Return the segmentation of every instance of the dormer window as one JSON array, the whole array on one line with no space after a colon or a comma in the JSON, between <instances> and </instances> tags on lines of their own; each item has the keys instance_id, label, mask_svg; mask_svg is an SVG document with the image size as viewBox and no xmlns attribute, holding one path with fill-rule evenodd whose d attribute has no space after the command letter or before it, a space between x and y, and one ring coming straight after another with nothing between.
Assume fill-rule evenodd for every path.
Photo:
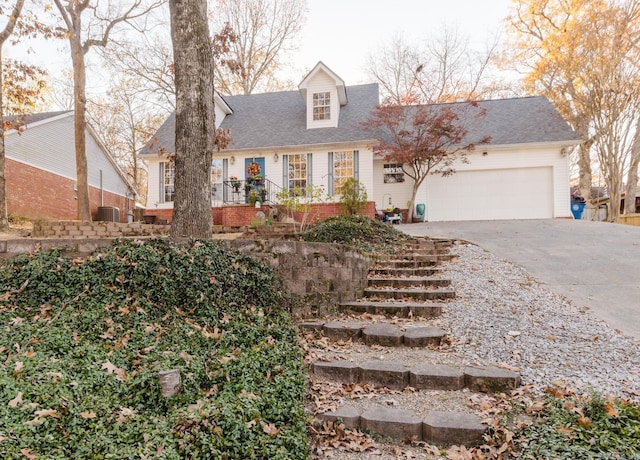
<instances>
[{"instance_id":1,"label":"dormer window","mask_svg":"<svg viewBox=\"0 0 640 460\"><path fill-rule=\"evenodd\" d=\"M330 92L321 92L319 93L313 93L313 120L331 120L330 99Z\"/></svg>"}]
</instances>

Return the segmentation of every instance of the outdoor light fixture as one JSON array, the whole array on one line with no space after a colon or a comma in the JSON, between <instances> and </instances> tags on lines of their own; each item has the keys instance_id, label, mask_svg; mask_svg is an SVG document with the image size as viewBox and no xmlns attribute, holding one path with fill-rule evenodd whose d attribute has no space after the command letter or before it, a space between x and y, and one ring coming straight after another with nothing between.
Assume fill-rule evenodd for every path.
<instances>
[{"instance_id":1,"label":"outdoor light fixture","mask_svg":"<svg viewBox=\"0 0 640 460\"><path fill-rule=\"evenodd\" d=\"M278 153L274 153L273 157L273 161L276 162L278 162L279 157Z\"/></svg>"},{"instance_id":2,"label":"outdoor light fixture","mask_svg":"<svg viewBox=\"0 0 640 460\"><path fill-rule=\"evenodd\" d=\"M235 157L233 156L231 156L229 160L230 164L232 164L232 166L235 162Z\"/></svg>"},{"instance_id":3,"label":"outdoor light fixture","mask_svg":"<svg viewBox=\"0 0 640 460\"><path fill-rule=\"evenodd\" d=\"M566 148L562 148L560 152L561 157L566 157L567 155L567 148L565 147Z\"/></svg>"}]
</instances>

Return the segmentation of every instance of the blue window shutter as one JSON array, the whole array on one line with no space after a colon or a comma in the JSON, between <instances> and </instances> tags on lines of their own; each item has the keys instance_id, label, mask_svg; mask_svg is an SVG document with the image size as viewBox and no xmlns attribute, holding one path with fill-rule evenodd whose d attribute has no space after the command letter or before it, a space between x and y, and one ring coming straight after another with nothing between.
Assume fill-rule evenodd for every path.
<instances>
[{"instance_id":1,"label":"blue window shutter","mask_svg":"<svg viewBox=\"0 0 640 460\"><path fill-rule=\"evenodd\" d=\"M164 203L165 201L164 178L165 172L165 163L160 161L159 166L159 197L158 202L160 203Z\"/></svg>"},{"instance_id":2,"label":"blue window shutter","mask_svg":"<svg viewBox=\"0 0 640 460\"><path fill-rule=\"evenodd\" d=\"M307 164L307 187L309 187L313 185L313 181L312 168L312 153L308 153L306 158Z\"/></svg>"},{"instance_id":3,"label":"blue window shutter","mask_svg":"<svg viewBox=\"0 0 640 460\"><path fill-rule=\"evenodd\" d=\"M282 157L283 173L283 180L282 185L283 189L288 190L289 190L289 180L288 176L289 162L289 156L287 155L283 155Z\"/></svg>"},{"instance_id":4,"label":"blue window shutter","mask_svg":"<svg viewBox=\"0 0 640 460\"><path fill-rule=\"evenodd\" d=\"M330 196L334 196L334 182L333 159L333 152L328 152L328 172L327 176L328 180L327 194Z\"/></svg>"},{"instance_id":5,"label":"blue window shutter","mask_svg":"<svg viewBox=\"0 0 640 460\"><path fill-rule=\"evenodd\" d=\"M359 151L354 149L353 154L353 168L354 178L359 181Z\"/></svg>"}]
</instances>

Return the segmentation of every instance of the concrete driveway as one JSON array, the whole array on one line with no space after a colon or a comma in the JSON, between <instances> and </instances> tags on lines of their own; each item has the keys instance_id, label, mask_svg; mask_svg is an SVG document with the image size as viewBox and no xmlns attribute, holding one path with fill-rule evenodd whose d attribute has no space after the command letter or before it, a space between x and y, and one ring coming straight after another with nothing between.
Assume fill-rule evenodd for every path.
<instances>
[{"instance_id":1,"label":"concrete driveway","mask_svg":"<svg viewBox=\"0 0 640 460\"><path fill-rule=\"evenodd\" d=\"M537 279L548 286L555 293L566 296L578 307L588 306L595 316L606 321L610 326L636 338L640 338L640 227L578 220L552 219L544 220L446 222L403 224L397 228L409 234L464 240L475 244L504 259L523 267Z\"/></svg>"}]
</instances>

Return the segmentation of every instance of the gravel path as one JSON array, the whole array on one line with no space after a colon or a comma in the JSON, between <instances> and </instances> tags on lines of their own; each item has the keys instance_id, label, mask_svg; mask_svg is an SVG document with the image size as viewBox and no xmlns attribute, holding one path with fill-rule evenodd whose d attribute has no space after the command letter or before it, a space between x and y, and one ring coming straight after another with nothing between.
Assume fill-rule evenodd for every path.
<instances>
[{"instance_id":1,"label":"gravel path","mask_svg":"<svg viewBox=\"0 0 640 460\"><path fill-rule=\"evenodd\" d=\"M452 253L459 255L459 259L447 265L448 273L457 292L457 298L449 303L438 323L454 337L456 354L465 356L469 363L505 364L518 368L525 384L532 384L541 389L561 380L576 390L593 390L640 401L640 341L623 335L589 314L588 309L575 307L566 299L556 295L534 279L522 268L498 259L478 246L459 244L452 248Z\"/></svg>"}]
</instances>

